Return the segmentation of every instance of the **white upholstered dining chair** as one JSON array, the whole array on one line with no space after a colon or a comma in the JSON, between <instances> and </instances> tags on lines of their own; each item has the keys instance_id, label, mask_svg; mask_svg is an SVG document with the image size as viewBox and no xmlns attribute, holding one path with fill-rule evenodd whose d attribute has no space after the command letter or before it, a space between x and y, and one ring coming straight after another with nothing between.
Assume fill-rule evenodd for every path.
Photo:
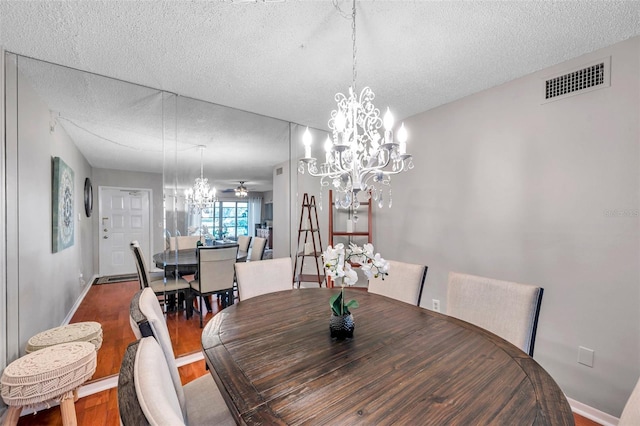
<instances>
[{"instance_id":1,"label":"white upholstered dining chair","mask_svg":"<svg viewBox=\"0 0 640 426\"><path fill-rule=\"evenodd\" d=\"M424 283L427 272L427 266L396 261L388 260L389 266L389 274L382 279L382 276L370 279L368 285L369 292L381 295L414 305L419 306Z\"/></svg>"},{"instance_id":2,"label":"white upholstered dining chair","mask_svg":"<svg viewBox=\"0 0 640 426\"><path fill-rule=\"evenodd\" d=\"M213 294L219 294L224 298L223 307L233 304L234 266L236 260L239 246L235 245L230 247L218 248L214 246L198 248L198 278L189 282L191 289L191 295L206 297ZM203 310L202 303L199 303L200 327L203 328ZM192 302L188 301L189 308Z\"/></svg>"},{"instance_id":3,"label":"white upholstered dining chair","mask_svg":"<svg viewBox=\"0 0 640 426\"><path fill-rule=\"evenodd\" d=\"M163 271L157 274L150 273L146 263L145 257L137 240L130 242L130 248L133 254L136 266L141 288L151 288L156 295L165 303L167 300L167 296L176 296L180 293L186 294L189 290L189 286L188 282L180 277L169 277L165 280Z\"/></svg>"},{"instance_id":4,"label":"white upholstered dining chair","mask_svg":"<svg viewBox=\"0 0 640 426\"><path fill-rule=\"evenodd\" d=\"M237 285L238 287L238 297L240 301L268 293L279 291L292 289L292 285L293 276L291 259L287 257L285 258L270 259L257 262L241 262L235 264Z\"/></svg>"},{"instance_id":5,"label":"white upholstered dining chair","mask_svg":"<svg viewBox=\"0 0 640 426\"><path fill-rule=\"evenodd\" d=\"M238 250L244 252L248 252L252 238L251 236L238 236L237 240L238 246Z\"/></svg>"},{"instance_id":6,"label":"white upholstered dining chair","mask_svg":"<svg viewBox=\"0 0 640 426\"><path fill-rule=\"evenodd\" d=\"M220 395L210 394L207 389L192 389L197 392L189 394L173 387L168 365L160 346L153 337L145 337L129 345L125 352L119 373L118 384L118 402L121 424L126 425L140 425L144 424L155 425L236 425L228 410L221 412L215 408L220 405L226 409L224 401ZM186 399L186 411L181 407L180 396Z\"/></svg>"},{"instance_id":7,"label":"white upholstered dining chair","mask_svg":"<svg viewBox=\"0 0 640 426\"><path fill-rule=\"evenodd\" d=\"M267 239L266 238L256 237L253 240L253 245L252 245L248 261L257 261L262 260L265 251Z\"/></svg>"},{"instance_id":8,"label":"white upholstered dining chair","mask_svg":"<svg viewBox=\"0 0 640 426\"><path fill-rule=\"evenodd\" d=\"M450 272L447 291L447 314L483 328L499 336L513 344L533 357L534 344L543 291L542 287L505 281L454 272Z\"/></svg>"},{"instance_id":9,"label":"white upholstered dining chair","mask_svg":"<svg viewBox=\"0 0 640 426\"><path fill-rule=\"evenodd\" d=\"M640 379L639 379L632 393L627 401L622 413L619 421L618 426L636 426L640 425Z\"/></svg>"},{"instance_id":10,"label":"white upholstered dining chair","mask_svg":"<svg viewBox=\"0 0 640 426\"><path fill-rule=\"evenodd\" d=\"M151 289L147 288L135 294L130 304L130 324L136 338L153 337L158 343L165 360L169 376L168 384L173 387L183 416L188 417L190 424L235 424L218 388L211 375L206 374L182 386L170 337L165 318L157 299ZM207 410L201 413L200 410Z\"/></svg>"}]
</instances>

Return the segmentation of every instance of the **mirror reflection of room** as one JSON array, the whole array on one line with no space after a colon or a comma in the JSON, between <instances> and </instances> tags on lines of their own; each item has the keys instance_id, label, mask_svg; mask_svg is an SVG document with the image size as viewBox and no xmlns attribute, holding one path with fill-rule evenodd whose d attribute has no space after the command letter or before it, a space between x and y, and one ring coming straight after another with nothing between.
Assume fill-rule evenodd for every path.
<instances>
[{"instance_id":1,"label":"mirror reflection of room","mask_svg":"<svg viewBox=\"0 0 640 426\"><path fill-rule=\"evenodd\" d=\"M124 349L134 338L123 319L132 296L141 288L136 262L130 247L132 240L138 243L151 279L161 278L170 286L178 280L193 280L193 271L163 271L170 249L195 251L197 240L203 245L237 244L247 237L263 237L267 239L262 256L269 259L279 249L284 256L289 254L289 222L282 222L279 248L274 247L274 211L289 211L288 200L273 196L284 189L288 195L289 181L280 180L274 187L275 169L288 167L290 123L13 54L6 53L7 73L10 82L8 103L16 118L18 163L30 165L17 171L17 178L23 192L18 207L22 215L29 211L34 220L19 223L20 240L34 242L51 232L50 210L29 207L50 197L33 179L50 180L51 157L62 158L74 173L76 197L84 203L90 187L92 207L90 217L78 202L74 218L75 244L58 253L53 266L55 279L64 283L65 291L48 297L61 297L66 292L83 301L77 306L69 306L68 323L95 321L101 324L106 343L98 353L98 368L92 380L117 374ZM183 308L166 316L177 357L200 352L198 316L187 318L183 297L178 296ZM33 244L18 253L21 276L19 292L25 295L43 291L36 277L42 270L42 259L52 257L50 244ZM19 347L24 348L28 338L50 327L45 308L33 314L18 316ZM198 179L206 179L211 191L210 199L194 199L193 191ZM215 299L205 315L207 321L222 307ZM19 299L25 313L31 302L25 296ZM42 123L42 133L24 130L34 127L34 123Z\"/></svg>"}]
</instances>

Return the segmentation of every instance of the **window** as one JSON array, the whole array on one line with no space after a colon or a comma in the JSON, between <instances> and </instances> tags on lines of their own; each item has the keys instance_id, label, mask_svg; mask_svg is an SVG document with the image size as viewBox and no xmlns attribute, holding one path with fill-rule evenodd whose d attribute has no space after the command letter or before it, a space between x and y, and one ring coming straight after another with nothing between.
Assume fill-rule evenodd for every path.
<instances>
[{"instance_id":1,"label":"window","mask_svg":"<svg viewBox=\"0 0 640 426\"><path fill-rule=\"evenodd\" d=\"M206 225L216 239L233 238L244 235L248 235L248 202L244 201L217 201L214 206L214 209L208 209L202 212L202 225Z\"/></svg>"}]
</instances>

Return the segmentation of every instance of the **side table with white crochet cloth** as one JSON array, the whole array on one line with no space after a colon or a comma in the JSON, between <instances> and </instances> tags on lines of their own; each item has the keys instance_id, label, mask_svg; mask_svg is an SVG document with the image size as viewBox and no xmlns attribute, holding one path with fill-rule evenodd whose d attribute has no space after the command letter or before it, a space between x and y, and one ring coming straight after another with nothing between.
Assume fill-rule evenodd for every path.
<instances>
[{"instance_id":1,"label":"side table with white crochet cloth","mask_svg":"<svg viewBox=\"0 0 640 426\"><path fill-rule=\"evenodd\" d=\"M6 367L0 380L0 391L2 399L9 407L3 425L16 425L23 407L39 406L43 403L56 402L60 403L63 425L77 425L74 401L77 397L77 389L86 381L90 379L96 370L97 358L95 345L88 342L70 342L47 347L28 354L15 360Z\"/></svg>"}]
</instances>

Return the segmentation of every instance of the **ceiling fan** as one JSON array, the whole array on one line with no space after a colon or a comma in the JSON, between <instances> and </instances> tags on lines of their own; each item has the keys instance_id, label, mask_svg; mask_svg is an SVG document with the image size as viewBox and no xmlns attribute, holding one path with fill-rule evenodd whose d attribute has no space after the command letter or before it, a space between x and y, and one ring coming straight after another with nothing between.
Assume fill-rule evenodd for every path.
<instances>
[{"instance_id":1,"label":"ceiling fan","mask_svg":"<svg viewBox=\"0 0 640 426\"><path fill-rule=\"evenodd\" d=\"M246 186L244 185L247 181L239 181L240 185L234 188L229 188L221 190L220 192L225 193L235 193L236 196L240 198L246 198L248 194L248 190Z\"/></svg>"}]
</instances>

